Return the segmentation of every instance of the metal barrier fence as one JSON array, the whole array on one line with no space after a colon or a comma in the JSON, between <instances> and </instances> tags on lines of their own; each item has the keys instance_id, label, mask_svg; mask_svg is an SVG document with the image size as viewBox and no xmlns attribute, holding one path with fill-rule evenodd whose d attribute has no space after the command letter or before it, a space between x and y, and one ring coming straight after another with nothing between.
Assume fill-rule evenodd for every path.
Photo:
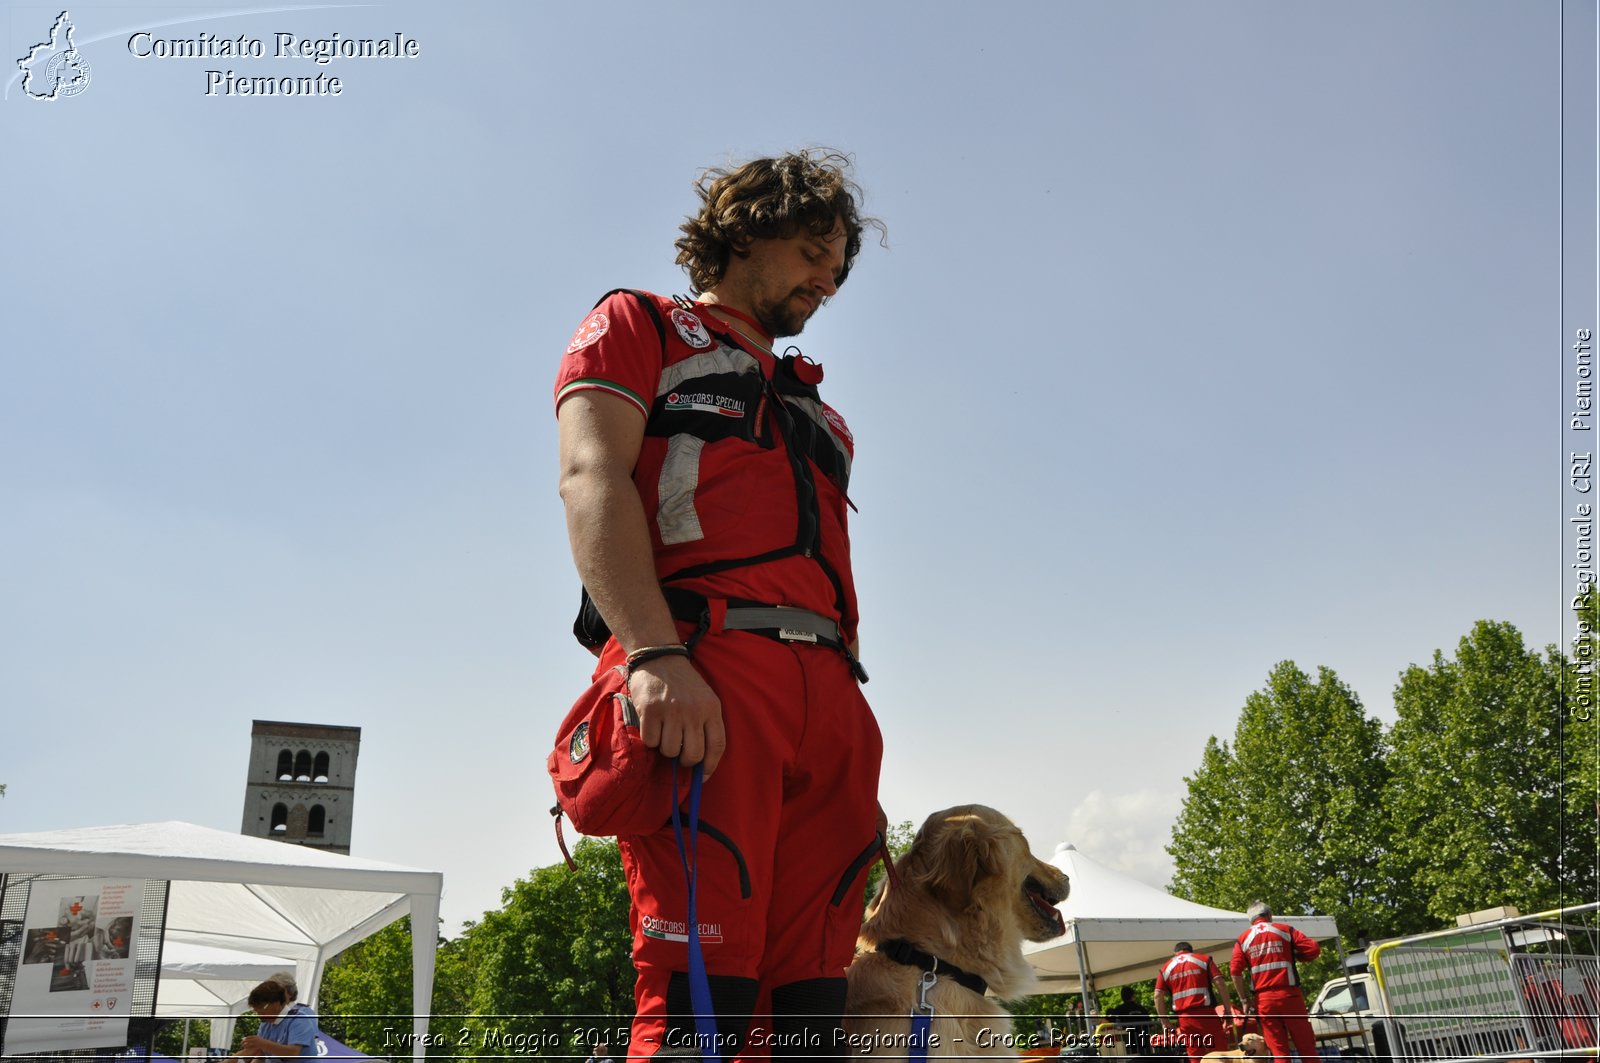
<instances>
[{"instance_id":1,"label":"metal barrier fence","mask_svg":"<svg viewBox=\"0 0 1600 1063\"><path fill-rule=\"evenodd\" d=\"M1520 1001L1508 980L1505 950L1481 939L1458 947L1398 948L1386 956L1383 968L1384 988L1397 1024L1400 1046L1409 1058L1438 1060L1510 1053L1527 1046L1518 1043L1524 1035Z\"/></svg>"},{"instance_id":2,"label":"metal barrier fence","mask_svg":"<svg viewBox=\"0 0 1600 1063\"><path fill-rule=\"evenodd\" d=\"M1512 956L1512 976L1520 991L1526 1007L1533 1047L1540 1051L1594 1049L1597 1045L1597 1019L1600 1015L1600 960L1593 956L1555 955L1524 955Z\"/></svg>"},{"instance_id":3,"label":"metal barrier fence","mask_svg":"<svg viewBox=\"0 0 1600 1063\"><path fill-rule=\"evenodd\" d=\"M1372 967L1388 1002L1396 1055L1414 1061L1442 1061L1596 1054L1600 1008L1600 904L1428 934L1375 948Z\"/></svg>"}]
</instances>

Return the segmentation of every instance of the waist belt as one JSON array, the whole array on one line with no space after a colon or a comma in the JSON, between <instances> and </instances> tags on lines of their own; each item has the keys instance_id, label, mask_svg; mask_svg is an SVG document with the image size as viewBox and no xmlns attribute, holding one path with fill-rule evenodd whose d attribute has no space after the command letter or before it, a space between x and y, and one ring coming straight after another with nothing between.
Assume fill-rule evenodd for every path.
<instances>
[{"instance_id":1,"label":"waist belt","mask_svg":"<svg viewBox=\"0 0 1600 1063\"><path fill-rule=\"evenodd\" d=\"M738 599L709 599L695 592L668 587L662 590L674 619L698 624L699 629L694 637L726 631L743 631L783 642L815 644L835 650L845 657L858 682L867 683L868 676L841 636L837 622L828 617L797 607L771 605Z\"/></svg>"}]
</instances>

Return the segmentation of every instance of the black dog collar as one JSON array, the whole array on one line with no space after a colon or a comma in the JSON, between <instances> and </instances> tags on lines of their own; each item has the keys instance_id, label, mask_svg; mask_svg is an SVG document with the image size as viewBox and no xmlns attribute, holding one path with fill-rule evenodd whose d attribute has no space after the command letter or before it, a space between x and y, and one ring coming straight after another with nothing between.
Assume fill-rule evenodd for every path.
<instances>
[{"instance_id":1,"label":"black dog collar","mask_svg":"<svg viewBox=\"0 0 1600 1063\"><path fill-rule=\"evenodd\" d=\"M931 955L903 939L895 939L877 945L877 951L895 962L939 975L947 976L966 988L980 995L987 993L987 982L981 977Z\"/></svg>"}]
</instances>

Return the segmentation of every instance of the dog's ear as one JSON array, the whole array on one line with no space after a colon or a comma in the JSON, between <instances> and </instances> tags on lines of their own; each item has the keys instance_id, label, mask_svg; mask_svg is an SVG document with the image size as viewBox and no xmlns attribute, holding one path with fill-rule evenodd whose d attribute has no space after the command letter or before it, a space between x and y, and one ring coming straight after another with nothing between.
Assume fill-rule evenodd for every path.
<instances>
[{"instance_id":1,"label":"dog's ear","mask_svg":"<svg viewBox=\"0 0 1600 1063\"><path fill-rule=\"evenodd\" d=\"M978 816L964 813L952 815L941 821L929 839L928 860L923 870L928 887L954 904L964 906L970 902L976 885L983 878L1000 872L1003 865L1003 844L991 825Z\"/></svg>"}]
</instances>

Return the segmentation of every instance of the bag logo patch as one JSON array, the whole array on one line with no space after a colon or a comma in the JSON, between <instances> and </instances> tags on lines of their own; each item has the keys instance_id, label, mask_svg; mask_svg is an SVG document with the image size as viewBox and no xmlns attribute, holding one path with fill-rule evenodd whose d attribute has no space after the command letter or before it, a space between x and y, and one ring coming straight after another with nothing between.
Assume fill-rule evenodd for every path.
<instances>
[{"instance_id":1,"label":"bag logo patch","mask_svg":"<svg viewBox=\"0 0 1600 1063\"><path fill-rule=\"evenodd\" d=\"M704 349L712 346L713 341L701 320L693 314L680 308L674 308L671 312L670 316L676 330L685 343L696 349Z\"/></svg>"},{"instance_id":2,"label":"bag logo patch","mask_svg":"<svg viewBox=\"0 0 1600 1063\"><path fill-rule=\"evenodd\" d=\"M587 721L579 724L572 735L569 745L569 760L574 764L580 763L587 758L590 752L589 733L589 725Z\"/></svg>"}]
</instances>

